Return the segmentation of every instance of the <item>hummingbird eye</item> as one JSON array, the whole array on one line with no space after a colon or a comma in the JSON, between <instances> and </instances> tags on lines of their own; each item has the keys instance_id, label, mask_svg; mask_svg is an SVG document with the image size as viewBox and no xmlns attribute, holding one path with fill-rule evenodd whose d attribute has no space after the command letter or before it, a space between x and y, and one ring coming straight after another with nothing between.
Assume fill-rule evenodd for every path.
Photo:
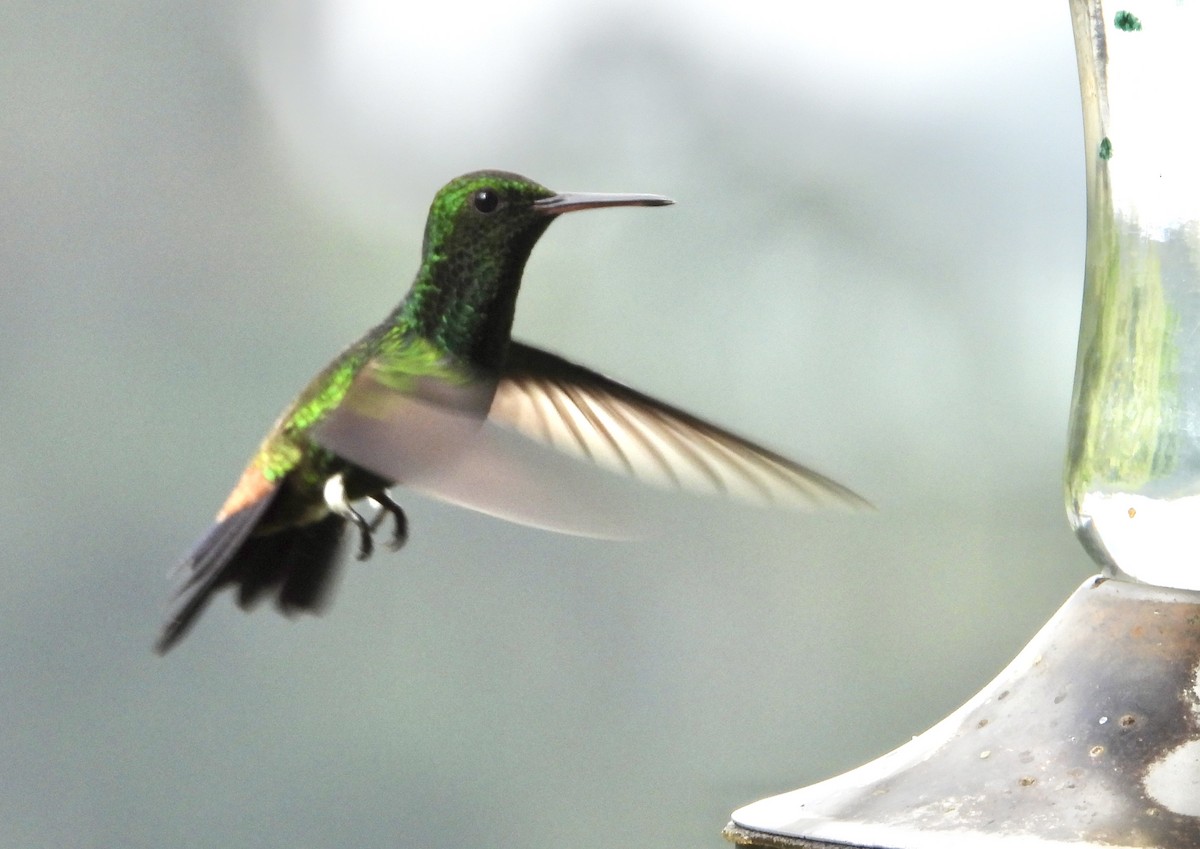
<instances>
[{"instance_id":1,"label":"hummingbird eye","mask_svg":"<svg viewBox=\"0 0 1200 849\"><path fill-rule=\"evenodd\" d=\"M476 191L473 197L473 204L475 209L481 213L488 214L496 210L500 203L499 193L495 190L491 188L483 188Z\"/></svg>"}]
</instances>

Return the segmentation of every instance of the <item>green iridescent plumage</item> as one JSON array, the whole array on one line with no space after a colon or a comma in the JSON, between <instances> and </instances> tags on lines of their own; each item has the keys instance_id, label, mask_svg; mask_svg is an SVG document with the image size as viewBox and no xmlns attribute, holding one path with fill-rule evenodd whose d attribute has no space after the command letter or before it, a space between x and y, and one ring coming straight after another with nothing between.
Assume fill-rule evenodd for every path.
<instances>
[{"instance_id":1,"label":"green iridescent plumage","mask_svg":"<svg viewBox=\"0 0 1200 849\"><path fill-rule=\"evenodd\" d=\"M306 433L343 400L352 380L368 359L376 358L379 370L388 374L393 388L403 392L416 377L433 377L457 383L469 382L475 369L497 370L510 334L518 286L525 262L536 241L553 219L549 216L530 214L498 228L490 217L465 215L471 197L483 187L499 193L508 204L529 203L553 196L552 190L505 172L477 172L452 181L438 193L429 211L422 251L422 263L409 293L388 319L348 349L316 377L283 415L252 461L274 482L293 470L312 447ZM312 471L321 480L343 469L331 458Z\"/></svg>"},{"instance_id":2,"label":"green iridescent plumage","mask_svg":"<svg viewBox=\"0 0 1200 849\"><path fill-rule=\"evenodd\" d=\"M423 262L409 294L393 315L393 325L402 334L415 334L451 354L488 367L498 367L510 333L520 276L534 245L554 217L530 211L498 227L490 216L463 216L461 212L485 183L508 203L531 209L534 202L554 196L553 191L520 177L500 172L485 172L481 175L468 175L448 184L436 197L430 209L423 245Z\"/></svg>"}]
</instances>

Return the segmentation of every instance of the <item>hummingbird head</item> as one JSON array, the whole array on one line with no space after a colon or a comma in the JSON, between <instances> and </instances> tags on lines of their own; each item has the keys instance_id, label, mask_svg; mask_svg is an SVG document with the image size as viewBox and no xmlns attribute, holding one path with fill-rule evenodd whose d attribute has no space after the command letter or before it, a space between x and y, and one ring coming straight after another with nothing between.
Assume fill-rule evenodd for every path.
<instances>
[{"instance_id":1,"label":"hummingbird head","mask_svg":"<svg viewBox=\"0 0 1200 849\"><path fill-rule=\"evenodd\" d=\"M576 210L625 205L659 206L673 203L669 199L656 195L557 193L525 177L509 172L491 170L474 172L454 179L440 190L432 203L427 221L423 249L424 258L448 257L465 264L518 262L518 274L538 238L558 215Z\"/></svg>"},{"instance_id":2,"label":"hummingbird head","mask_svg":"<svg viewBox=\"0 0 1200 849\"><path fill-rule=\"evenodd\" d=\"M424 237L422 267L403 308L415 331L453 351L484 363L499 359L507 342L524 265L539 237L558 215L573 211L611 206L660 206L673 202L658 195L557 193L523 176L503 171L478 171L454 179L438 192L430 208Z\"/></svg>"},{"instance_id":3,"label":"hummingbird head","mask_svg":"<svg viewBox=\"0 0 1200 849\"><path fill-rule=\"evenodd\" d=\"M426 263L450 263L457 272L469 275L478 267L508 264L517 258L526 258L538 238L553 218L533 212L535 202L554 196L554 192L519 175L498 171L479 171L456 178L437 192L429 211L423 245L423 258Z\"/></svg>"}]
</instances>

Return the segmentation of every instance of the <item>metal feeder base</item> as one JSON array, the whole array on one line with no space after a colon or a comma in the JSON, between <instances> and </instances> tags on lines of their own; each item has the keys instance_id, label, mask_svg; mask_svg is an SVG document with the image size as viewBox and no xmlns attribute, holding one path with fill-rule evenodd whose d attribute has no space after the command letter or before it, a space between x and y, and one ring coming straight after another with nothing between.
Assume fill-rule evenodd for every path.
<instances>
[{"instance_id":1,"label":"metal feeder base","mask_svg":"<svg viewBox=\"0 0 1200 849\"><path fill-rule=\"evenodd\" d=\"M973 699L925 733L877 760L824 782L747 805L734 812L724 835L735 844L766 847L817 847L834 844L891 849L1010 849L1014 847L1157 847L1161 849L1198 849L1200 840L1200 594L1095 577L1082 585L1012 663Z\"/></svg>"}]
</instances>

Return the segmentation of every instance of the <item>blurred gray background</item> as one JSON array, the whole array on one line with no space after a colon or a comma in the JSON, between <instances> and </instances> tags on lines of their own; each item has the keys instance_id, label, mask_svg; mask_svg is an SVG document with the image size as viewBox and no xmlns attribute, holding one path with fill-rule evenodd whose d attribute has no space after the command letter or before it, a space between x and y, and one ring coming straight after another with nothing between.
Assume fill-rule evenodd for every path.
<instances>
[{"instance_id":1,"label":"blurred gray background","mask_svg":"<svg viewBox=\"0 0 1200 849\"><path fill-rule=\"evenodd\" d=\"M716 2L441 4L421 12L383 0L55 3L13 0L0 9L0 553L0 847L501 847L722 846L718 833L736 806L827 777L879 755L940 720L998 672L1092 568L1064 520L1060 482L1082 281L1084 225L1081 119L1067 4ZM276 413L322 364L393 307L414 272L427 203L449 177L485 166L517 170L560 190L663 192L676 207L574 215L554 225L532 256L518 309L517 333L815 466L875 501L877 515L791 515L688 499L661 504L661 535L629 544L555 537L396 492L409 512L413 537L404 551L349 565L327 616L289 623L266 608L246 617L222 596L177 651L162 660L150 652L168 589L166 573L203 530Z\"/></svg>"}]
</instances>

